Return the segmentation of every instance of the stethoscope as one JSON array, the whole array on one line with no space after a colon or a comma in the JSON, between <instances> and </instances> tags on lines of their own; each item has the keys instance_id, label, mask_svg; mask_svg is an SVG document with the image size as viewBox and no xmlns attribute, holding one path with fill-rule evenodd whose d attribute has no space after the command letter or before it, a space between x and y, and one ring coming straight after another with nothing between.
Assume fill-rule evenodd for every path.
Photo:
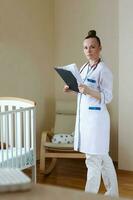
<instances>
[{"instance_id":1,"label":"stethoscope","mask_svg":"<svg viewBox=\"0 0 133 200\"><path fill-rule=\"evenodd\" d=\"M91 73L96 69L98 65L101 60L99 57L99 61L98 59L97 63L94 64L94 66L93 64L89 70L89 66L88 68L86 76L84 81L85 81L89 72L91 72ZM80 71L80 75L82 73L85 68L89 63L90 62L87 62Z\"/></svg>"},{"instance_id":2,"label":"stethoscope","mask_svg":"<svg viewBox=\"0 0 133 200\"><path fill-rule=\"evenodd\" d=\"M79 140L78 141L78 150L81 150L79 149L80 145L80 107L81 99L83 94L80 93L78 104L80 104L78 106L79 108L78 113L79 117L78 128L79 131L78 136ZM96 63L90 67L92 68L90 70L88 66L88 68L85 79L83 80L83 84L85 82L88 76L88 72L90 76L91 73L92 75L92 72L96 69L98 65L101 60L99 57L99 61L98 59L97 63ZM82 73L85 68L89 63L90 62L87 62L80 71L80 75Z\"/></svg>"}]
</instances>

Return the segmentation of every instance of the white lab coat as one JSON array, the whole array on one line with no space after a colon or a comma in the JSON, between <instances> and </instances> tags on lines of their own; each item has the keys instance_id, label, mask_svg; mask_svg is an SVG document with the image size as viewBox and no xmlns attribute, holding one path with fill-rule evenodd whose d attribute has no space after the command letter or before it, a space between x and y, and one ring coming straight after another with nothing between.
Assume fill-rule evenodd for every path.
<instances>
[{"instance_id":1,"label":"white lab coat","mask_svg":"<svg viewBox=\"0 0 133 200\"><path fill-rule=\"evenodd\" d=\"M96 155L103 154L108 154L109 150L110 130L110 119L108 111L106 107L106 104L110 102L112 99L112 89L113 79L111 71L104 63L105 62L100 61L96 67L95 69L95 65L90 71L89 69L89 65L83 66L80 71L83 69L82 73L81 71L81 76L85 84L97 91L101 92L101 100L97 100L97 99L90 96L79 93L78 92L77 105L77 112L75 130L74 149L84 153L91 154L98 154Z\"/></svg>"}]
</instances>

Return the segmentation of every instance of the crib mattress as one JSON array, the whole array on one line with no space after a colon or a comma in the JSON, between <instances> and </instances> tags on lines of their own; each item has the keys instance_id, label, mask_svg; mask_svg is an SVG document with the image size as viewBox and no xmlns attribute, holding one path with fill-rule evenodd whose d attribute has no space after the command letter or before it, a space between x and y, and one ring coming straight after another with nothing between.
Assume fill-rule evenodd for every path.
<instances>
[{"instance_id":1,"label":"crib mattress","mask_svg":"<svg viewBox=\"0 0 133 200\"><path fill-rule=\"evenodd\" d=\"M20 151L20 149L12 148L14 149L7 149L9 150L3 149L5 150L0 150L0 168L7 167L12 168L16 168L23 169L27 167L25 166L32 166L34 164L33 149L31 149L27 151L23 147Z\"/></svg>"}]
</instances>

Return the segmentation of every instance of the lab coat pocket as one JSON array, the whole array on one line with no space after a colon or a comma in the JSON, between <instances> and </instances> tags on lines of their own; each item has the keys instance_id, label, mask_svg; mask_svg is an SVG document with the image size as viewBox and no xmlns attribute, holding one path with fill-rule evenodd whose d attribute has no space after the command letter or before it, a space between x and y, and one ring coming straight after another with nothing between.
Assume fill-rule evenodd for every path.
<instances>
[{"instance_id":1,"label":"lab coat pocket","mask_svg":"<svg viewBox=\"0 0 133 200\"><path fill-rule=\"evenodd\" d=\"M87 86L88 86L92 88L96 88L97 87L96 82L96 80L91 78L87 78L86 82Z\"/></svg>"},{"instance_id":2,"label":"lab coat pocket","mask_svg":"<svg viewBox=\"0 0 133 200\"><path fill-rule=\"evenodd\" d=\"M87 78L87 81L91 83L96 83L96 80L94 79Z\"/></svg>"},{"instance_id":3,"label":"lab coat pocket","mask_svg":"<svg viewBox=\"0 0 133 200\"><path fill-rule=\"evenodd\" d=\"M101 107L99 106L89 106L88 109L91 110L100 111L101 109Z\"/></svg>"}]
</instances>

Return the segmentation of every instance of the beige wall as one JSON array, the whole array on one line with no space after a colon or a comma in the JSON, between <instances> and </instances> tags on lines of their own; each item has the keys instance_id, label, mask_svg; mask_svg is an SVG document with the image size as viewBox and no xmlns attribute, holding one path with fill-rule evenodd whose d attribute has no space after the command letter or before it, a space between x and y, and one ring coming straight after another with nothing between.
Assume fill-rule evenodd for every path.
<instances>
[{"instance_id":1,"label":"beige wall","mask_svg":"<svg viewBox=\"0 0 133 200\"><path fill-rule=\"evenodd\" d=\"M98 34L100 37L103 45L102 56L104 60L109 66L112 70L114 75L114 98L109 108L111 115L111 154L114 160L117 160L117 148L118 139L117 141L118 134L117 136L118 118L118 5L116 0L103 0L99 1L95 0L62 0L55 0L54 22L55 32L55 65L64 65L75 62L79 66L83 64L86 61L82 50L82 44L83 40L87 33L91 29L96 29ZM69 95L63 94L62 90L63 84L62 80L55 73L56 93L56 98L67 99L74 98Z\"/></svg>"},{"instance_id":2,"label":"beige wall","mask_svg":"<svg viewBox=\"0 0 133 200\"><path fill-rule=\"evenodd\" d=\"M50 116L50 113L53 112L54 90L53 65L53 1L51 0L0 0L0 96L13 96L25 98L33 100L37 102L37 149L39 153L40 133L44 128L47 129L52 126L53 120Z\"/></svg>"},{"instance_id":3,"label":"beige wall","mask_svg":"<svg viewBox=\"0 0 133 200\"><path fill-rule=\"evenodd\" d=\"M122 169L129 170L133 171L133 106L132 108L133 100L133 76L132 78L133 70L133 26L132 24L133 14L132 10L133 6L133 1L131 0L119 0L119 163L119 168Z\"/></svg>"},{"instance_id":4,"label":"beige wall","mask_svg":"<svg viewBox=\"0 0 133 200\"><path fill-rule=\"evenodd\" d=\"M112 102L109 106L109 110L111 114L111 154L114 160L117 160L117 153L119 153L119 168L129 170L133 170L132 147L132 122L133 114L131 104L132 106L132 92L132 54L132 34L133 36L132 20L133 16L132 11L133 4L132 0L119 0L119 7L116 0L103 0L99 1L95 0L46 0L0 0L0 87L0 96L14 96L26 98L37 101L37 149L39 155L40 134L43 129L48 129L53 126L53 116L54 98L63 99L75 98L62 93L63 83L53 69L53 65L63 65L76 62L78 67L86 61L82 51L82 41L89 29L95 28L102 41L103 47L102 56L105 61L112 69L114 76L114 98ZM118 92L119 94L119 123L118 120ZM119 124L119 146L117 144L118 142L118 122ZM119 67L119 91L118 88L118 65ZM119 45L118 42L118 32L119 34ZM119 28L118 25L118 18L119 20ZM117 151L118 146L120 151Z\"/></svg>"}]
</instances>

